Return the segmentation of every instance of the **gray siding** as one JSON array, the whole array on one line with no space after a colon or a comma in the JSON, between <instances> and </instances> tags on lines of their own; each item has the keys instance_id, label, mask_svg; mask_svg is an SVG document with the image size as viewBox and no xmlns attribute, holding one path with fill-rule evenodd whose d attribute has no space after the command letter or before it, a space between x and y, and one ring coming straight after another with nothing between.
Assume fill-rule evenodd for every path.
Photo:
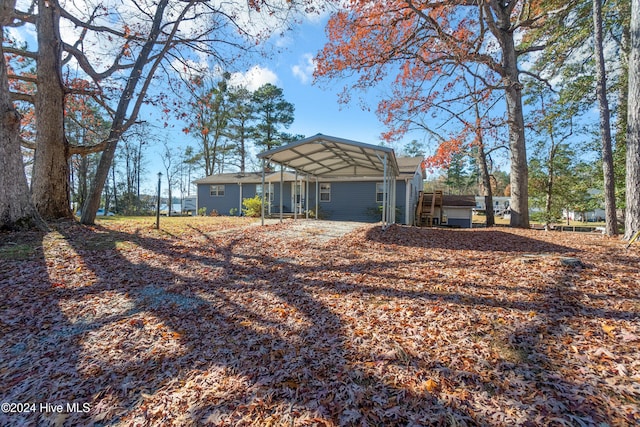
<instances>
[{"instance_id":1,"label":"gray siding","mask_svg":"<svg viewBox=\"0 0 640 427\"><path fill-rule=\"evenodd\" d=\"M214 208L220 215L229 215L232 209L238 209L237 215L241 214L240 192L242 189L242 198L253 198L256 194L256 184L243 184L241 190L240 185L233 183L228 183L223 185L225 186L225 192L224 196L211 196L210 191L211 184L202 184L198 185L198 209L205 207L207 210L206 214L209 215Z\"/></svg>"},{"instance_id":2,"label":"gray siding","mask_svg":"<svg viewBox=\"0 0 640 427\"><path fill-rule=\"evenodd\" d=\"M409 212L407 225L413 225L415 220L415 213L419 196L419 192L423 190L423 182L422 175L421 171L416 171L412 179L409 184L410 188L409 201ZM403 215L402 221L405 221L405 216ZM407 192L403 193L403 199L406 193ZM407 206L405 202L404 206Z\"/></svg>"},{"instance_id":3,"label":"gray siding","mask_svg":"<svg viewBox=\"0 0 640 427\"><path fill-rule=\"evenodd\" d=\"M321 219L344 221L377 222L381 220L380 203L376 203L376 184L383 181L355 182L331 182L331 196L329 202L319 201L320 215ZM206 207L208 216L214 208L221 215L229 215L231 208L240 209L240 186L236 184L225 184L225 196L210 196L210 184L198 184L198 208ZM406 182L399 179L396 183L396 222L403 223L405 219ZM283 212L292 212L292 187L291 182L284 182L283 187ZM279 213L280 203L280 182L272 183L274 197L271 204L271 214ZM315 211L316 197L316 183L312 179L309 183L308 206L311 211ZM256 184L242 184L242 198L249 198L256 195ZM319 181L321 183L330 181Z\"/></svg>"},{"instance_id":4,"label":"gray siding","mask_svg":"<svg viewBox=\"0 0 640 427\"><path fill-rule=\"evenodd\" d=\"M198 208L206 207L207 211L208 216L214 209L221 215L229 215L232 208L238 209L237 215L241 215L240 185L236 183L219 184L225 186L225 192L224 196L212 196L210 193L210 186L216 184L198 184ZM279 213L280 205L280 183L272 183L272 188L274 195L271 205L271 213ZM285 182L283 186L284 195L283 204L283 212L291 212L291 183ZM262 184L244 183L242 186L242 198L253 198L256 194L256 187Z\"/></svg>"},{"instance_id":5,"label":"gray siding","mask_svg":"<svg viewBox=\"0 0 640 427\"><path fill-rule=\"evenodd\" d=\"M331 200L328 202L320 201L319 205L320 217L329 220L348 221L375 222L381 221L381 211L379 207L382 204L376 202L376 184L381 181L359 182L331 182ZM406 185L404 181L397 181L396 198L396 204L397 208L396 217L396 222L403 222L404 217L405 189ZM312 210L315 206L315 184L314 182L312 199L313 201Z\"/></svg>"},{"instance_id":6,"label":"gray siding","mask_svg":"<svg viewBox=\"0 0 640 427\"><path fill-rule=\"evenodd\" d=\"M291 198L292 194L291 182L284 182L282 187L282 191L284 196L282 200L282 211L286 213L287 212L293 212L292 202ZM281 191L280 182L274 182L271 186L274 196L271 205L271 213L280 213L280 197Z\"/></svg>"}]
</instances>

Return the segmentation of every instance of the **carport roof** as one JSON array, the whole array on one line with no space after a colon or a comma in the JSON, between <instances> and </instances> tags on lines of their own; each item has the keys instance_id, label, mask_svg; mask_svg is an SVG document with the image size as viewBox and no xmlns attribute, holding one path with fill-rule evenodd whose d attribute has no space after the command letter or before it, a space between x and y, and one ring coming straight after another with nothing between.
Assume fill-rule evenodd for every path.
<instances>
[{"instance_id":1,"label":"carport roof","mask_svg":"<svg viewBox=\"0 0 640 427\"><path fill-rule=\"evenodd\" d=\"M387 161L387 176L398 176L399 170L396 158L393 149L325 135L318 134L311 137L280 147L260 153L258 157L313 176L322 177L371 176L379 176L385 173L385 157Z\"/></svg>"}]
</instances>

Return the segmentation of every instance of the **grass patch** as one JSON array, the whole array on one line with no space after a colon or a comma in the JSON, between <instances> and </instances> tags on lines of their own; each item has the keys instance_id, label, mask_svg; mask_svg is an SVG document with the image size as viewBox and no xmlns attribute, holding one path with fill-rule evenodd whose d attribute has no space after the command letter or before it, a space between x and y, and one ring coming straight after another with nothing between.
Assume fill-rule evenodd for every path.
<instances>
[{"instance_id":1,"label":"grass patch","mask_svg":"<svg viewBox=\"0 0 640 427\"><path fill-rule=\"evenodd\" d=\"M31 245L27 244L22 244L8 243L0 247L0 259L7 260L22 260L30 258L35 252L36 248Z\"/></svg>"},{"instance_id":2,"label":"grass patch","mask_svg":"<svg viewBox=\"0 0 640 427\"><path fill-rule=\"evenodd\" d=\"M199 230L203 232L216 231L223 229L245 226L253 222L259 221L259 219L233 216L204 217L200 216L172 217L167 217L161 216L159 229L162 235L168 235L172 237L179 237L186 234L190 234L195 230ZM155 232L156 228L156 217L143 216L135 217L128 217L116 216L103 219L97 216L95 224L109 226L109 224L118 224L118 228L124 231L139 232L143 231L148 232Z\"/></svg>"},{"instance_id":3,"label":"grass patch","mask_svg":"<svg viewBox=\"0 0 640 427\"><path fill-rule=\"evenodd\" d=\"M115 240L105 236L104 238L98 238L85 241L83 245L85 249L90 250L107 250L111 249L120 250L128 250L136 247L136 244L130 241L122 240Z\"/></svg>"},{"instance_id":4,"label":"grass patch","mask_svg":"<svg viewBox=\"0 0 640 427\"><path fill-rule=\"evenodd\" d=\"M519 346L515 346L502 337L493 337L490 342L490 346L500 359L511 363L518 364L526 363L528 360L528 353L525 348Z\"/></svg>"}]
</instances>

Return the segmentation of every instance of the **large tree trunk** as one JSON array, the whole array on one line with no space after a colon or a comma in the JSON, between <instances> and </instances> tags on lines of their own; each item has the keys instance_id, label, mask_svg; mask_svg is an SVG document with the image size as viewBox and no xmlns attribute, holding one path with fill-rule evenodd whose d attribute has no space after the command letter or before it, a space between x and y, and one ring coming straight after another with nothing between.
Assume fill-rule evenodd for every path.
<instances>
[{"instance_id":1,"label":"large tree trunk","mask_svg":"<svg viewBox=\"0 0 640 427\"><path fill-rule=\"evenodd\" d=\"M119 136L112 131L109 137L106 149L102 152L98 166L86 200L82 208L81 223L87 225L95 223L95 217L100 205L102 193L112 164Z\"/></svg>"},{"instance_id":2,"label":"large tree trunk","mask_svg":"<svg viewBox=\"0 0 640 427\"><path fill-rule=\"evenodd\" d=\"M35 227L47 228L40 219L30 197L20 146L20 116L11 101L4 53L0 46L0 57L1 61L0 68L0 163L2 167L0 171L0 229L6 229L10 230ZM9 19L5 14L9 9L1 10L0 22L3 24ZM0 24L0 33L3 33L4 26Z\"/></svg>"},{"instance_id":3,"label":"large tree trunk","mask_svg":"<svg viewBox=\"0 0 640 427\"><path fill-rule=\"evenodd\" d=\"M35 95L36 145L31 192L34 203L41 216L48 219L71 217L70 200L68 150L64 132L64 87L60 73L61 69L61 41L59 31L59 12L57 0L39 0L37 25L38 43L37 73L38 79L38 87Z\"/></svg>"},{"instance_id":4,"label":"large tree trunk","mask_svg":"<svg viewBox=\"0 0 640 427\"><path fill-rule=\"evenodd\" d=\"M637 102L640 98L640 19L637 14L640 9L640 0L632 0L631 31L631 46L629 58L629 94L628 99L632 102L628 106L627 133L626 178L626 202L625 231L624 238L629 241L634 234L640 230L640 106Z\"/></svg>"},{"instance_id":5,"label":"large tree trunk","mask_svg":"<svg viewBox=\"0 0 640 427\"><path fill-rule=\"evenodd\" d=\"M517 63L517 53L512 32L507 24L508 31L505 27L500 26L500 40L503 56L503 67L504 71L503 82L505 89L509 130L511 195L510 207L511 213L510 225L514 227L529 228L528 197L528 168L526 152L522 98L522 85L519 81L519 73Z\"/></svg>"},{"instance_id":6,"label":"large tree trunk","mask_svg":"<svg viewBox=\"0 0 640 427\"><path fill-rule=\"evenodd\" d=\"M610 111L606 93L607 93L605 63L603 48L602 11L601 0L593 0L594 42L595 53L597 69L597 76L596 91L599 105L600 117L600 130L602 142L602 148L601 148L604 179L605 217L605 234L611 236L618 234L615 197L615 180L613 162L611 130L610 129Z\"/></svg>"}]
</instances>

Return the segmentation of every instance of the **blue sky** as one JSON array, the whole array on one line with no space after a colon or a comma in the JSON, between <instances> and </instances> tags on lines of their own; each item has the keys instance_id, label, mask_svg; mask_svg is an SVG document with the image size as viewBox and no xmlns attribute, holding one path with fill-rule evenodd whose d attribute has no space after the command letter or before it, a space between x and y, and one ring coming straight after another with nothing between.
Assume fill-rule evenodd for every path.
<instances>
[{"instance_id":1,"label":"blue sky","mask_svg":"<svg viewBox=\"0 0 640 427\"><path fill-rule=\"evenodd\" d=\"M324 30L324 22L308 23L299 27L293 34L295 40L273 64L274 69L279 79L278 85L283 88L286 98L296 106L296 119L290 131L309 136L318 133L323 133L373 144L380 142L380 135L384 128L375 115L376 103L375 93L369 97L367 105L371 111L364 111L359 104L359 97L355 97L351 105L339 105L337 96L345 83L341 81L329 82L324 81L320 84L314 85L312 81L313 68L310 62L317 52L323 47L326 40Z\"/></svg>"},{"instance_id":2,"label":"blue sky","mask_svg":"<svg viewBox=\"0 0 640 427\"><path fill-rule=\"evenodd\" d=\"M388 90L382 84L364 94L360 92L353 95L351 105L338 104L338 95L347 82L338 80L330 82L324 81L319 85L313 85L313 58L326 42L325 27L328 17L325 13L324 17L310 16L282 36L274 36L268 41L276 53L266 57L258 56L243 59L243 67L236 70L238 76L243 76L250 89L255 89L265 83L272 83L283 89L285 99L295 105L295 121L287 132L309 136L320 133L372 144L381 144L380 135L386 130L376 116L375 112L380 95ZM165 172L160 156L163 149L163 142L167 141L177 150L182 150L188 145L197 147L197 140L181 131L186 123L172 120L168 128L162 125L167 120L160 111L147 107L137 117L155 126L147 144L143 192L155 193L158 172ZM35 43L35 33L33 27L27 26L11 30L18 32L17 38L29 41L32 47ZM427 138L421 133L412 133L390 146L399 151L414 138L422 142ZM65 39L65 32L73 33L79 30L72 25L61 28ZM431 154L435 147L426 145L427 155ZM85 2L67 2L81 7ZM108 52L110 46L96 45ZM497 167L504 167L507 160L503 160ZM125 4L127 1L114 1L114 4ZM72 33L68 40L75 40ZM28 4L26 0L18 2ZM102 52L94 52L99 56Z\"/></svg>"},{"instance_id":3,"label":"blue sky","mask_svg":"<svg viewBox=\"0 0 640 427\"><path fill-rule=\"evenodd\" d=\"M320 20L308 21L299 25L283 36L272 39L271 43L277 46L280 52L267 59L257 57L252 65L248 65L244 72L248 76L246 81L250 88L256 88L265 83L271 83L283 89L285 99L295 105L295 121L286 131L290 133L310 136L320 133L377 145L381 143L380 135L385 129L375 114L378 96L378 90L366 94L358 93L349 105L338 104L338 94L344 86L345 81L323 82L319 84L313 84L313 59L318 51L324 46L326 39L324 30L327 18ZM186 125L181 122L172 122L170 128L157 128L157 136L165 136L176 146L183 147L187 145L196 146L198 140L179 131ZM148 148L147 182L157 183L157 173L164 170L159 154L163 144L159 143ZM397 150L413 139L418 139L422 136L412 134L391 146ZM154 113L158 123L162 123L161 119ZM362 108L363 102L368 111ZM141 117L151 121L151 118Z\"/></svg>"},{"instance_id":4,"label":"blue sky","mask_svg":"<svg viewBox=\"0 0 640 427\"><path fill-rule=\"evenodd\" d=\"M317 85L313 85L313 58L326 42L325 26L329 16L325 12L323 16L308 15L304 21L282 35L273 35L266 45L274 47L271 55L242 58L243 67L233 71L244 74L246 86L253 90L265 83L271 83L283 89L285 99L295 105L295 121L286 132L310 136L320 133L372 144L380 144L380 134L385 130L375 115L378 90L371 92L354 96L351 105L338 104L338 94L344 87L344 81L327 82ZM157 184L157 172L165 172L160 155L165 140L178 150L182 150L188 145L197 147L197 140L181 131L186 124L177 120L169 121L169 127L163 126L167 119L158 108L147 106L140 113L137 119L149 122L153 128L145 153L146 158L143 191L153 193ZM17 39L27 41L32 48L36 45L35 28L28 25L10 30ZM68 42L76 40L78 29L71 25L63 23L61 29L63 39ZM110 51L108 45L96 44L96 59ZM417 136L413 135L392 146L397 149ZM19 0L18 6L25 10L29 2ZM361 108L364 103L369 111ZM211 68L217 64L208 64Z\"/></svg>"}]
</instances>

